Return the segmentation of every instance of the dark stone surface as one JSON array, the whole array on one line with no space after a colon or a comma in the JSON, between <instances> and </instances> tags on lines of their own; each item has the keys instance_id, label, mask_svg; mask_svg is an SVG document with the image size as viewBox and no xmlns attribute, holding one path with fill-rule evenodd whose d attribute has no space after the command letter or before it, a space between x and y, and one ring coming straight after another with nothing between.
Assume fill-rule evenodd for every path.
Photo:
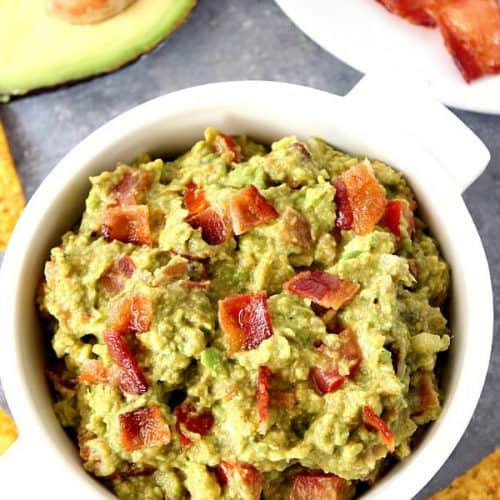
<instances>
[{"instance_id":1,"label":"dark stone surface","mask_svg":"<svg viewBox=\"0 0 500 500\"><path fill-rule=\"evenodd\" d=\"M202 0L186 24L157 50L129 66L113 74L15 100L0 107L0 116L6 127L15 159L21 174L27 197L31 195L45 176L64 154L97 127L136 104L173 90L214 81L250 79L277 80L303 84L343 95L358 81L361 75L325 52L299 31L271 0L248 1L244 0ZM458 111L457 115L479 135L491 151L492 161L486 172L463 194L483 240L491 267L495 297L496 318L500 310L500 236L499 232L500 158L500 117ZM417 498L422 499L446 484L500 444L500 408L498 394L500 383L500 341L495 342L487 381L473 419L460 443L448 461ZM500 325L496 320L495 333L499 333ZM0 405L5 403L0 389ZM482 332L476 332L480 343Z\"/></svg>"}]
</instances>

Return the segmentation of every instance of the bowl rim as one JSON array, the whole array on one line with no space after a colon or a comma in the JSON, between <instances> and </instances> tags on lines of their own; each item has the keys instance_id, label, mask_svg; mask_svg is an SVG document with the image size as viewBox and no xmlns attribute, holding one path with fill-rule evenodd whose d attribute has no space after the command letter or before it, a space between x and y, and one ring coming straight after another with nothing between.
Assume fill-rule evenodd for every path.
<instances>
[{"instance_id":1,"label":"bowl rim","mask_svg":"<svg viewBox=\"0 0 500 500\"><path fill-rule=\"evenodd\" d=\"M158 97L121 114L103 125L72 149L47 176L31 199L14 232L0 271L0 312L6 320L7 334L2 343L8 347L0 350L0 368L7 398L15 416L23 427L29 425L32 429L45 430L46 424L35 408L26 388L25 368L22 357L23 347L16 335L20 297L25 293L22 286L29 249L36 245L33 238L45 214L55 211L57 205L46 199L56 195L59 187L64 191L82 175L86 159L98 156L110 138L117 142L124 142L127 136L141 127L151 127L156 120L165 119L171 120L175 113L190 107L201 97L230 104L235 96L252 92L278 96L283 94L302 96L305 100L334 103L340 107L345 105L344 99L333 94L308 87L279 82L251 81L232 82L222 82L192 87ZM460 379L461 392L469 396L462 403L462 413L457 416L451 416L446 405L440 418L427 433L431 436L444 433L442 422L447 421L451 426L447 438L433 455L427 452L426 462L418 464L421 470L414 485L408 487L408 493L412 496L426 484L442 465L462 436L479 399L486 375L490 355L493 326L493 298L487 260L477 231L458 191L452 186L444 186L450 207L457 208L464 226L462 230L468 233L470 255L477 258L472 267L477 280L476 289L482 289L484 299L478 306L481 316L480 321L484 335L482 343L478 343L473 355L468 355L469 364L476 364L477 369L473 380ZM366 498L382 498L388 493L378 486L384 485L390 489L404 468L408 469L423 451L419 448L403 461L396 474L390 473L365 495ZM440 182L448 182L449 176L438 167L437 177ZM422 156L426 155L422 146L407 138L407 144L413 144L413 149L422 149ZM46 435L40 438L45 445L52 446ZM54 457L61 454L52 449ZM436 163L431 157L427 156L428 161ZM473 274L468 268L466 273ZM196 110L200 105L194 105Z\"/></svg>"}]
</instances>

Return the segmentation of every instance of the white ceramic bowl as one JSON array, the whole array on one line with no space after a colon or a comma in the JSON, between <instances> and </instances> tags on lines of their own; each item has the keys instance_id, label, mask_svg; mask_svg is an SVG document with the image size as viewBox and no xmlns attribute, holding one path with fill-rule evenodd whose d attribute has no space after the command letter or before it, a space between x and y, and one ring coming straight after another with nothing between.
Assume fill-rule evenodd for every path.
<instances>
[{"instance_id":1,"label":"white ceramic bowl","mask_svg":"<svg viewBox=\"0 0 500 500\"><path fill-rule=\"evenodd\" d=\"M490 354L493 316L491 284L486 259L478 234L459 193L487 166L489 155L483 144L445 108L412 90L410 99L396 90L402 86L389 89L376 78L364 80L345 98L308 88L281 83L259 82L230 82L191 88L155 99L119 116L92 134L75 148L56 166L31 199L16 229L4 259L0 280L1 335L0 360L3 381L9 403L20 428L20 439L0 461L0 498L10 500L36 497L58 499L113 498L110 493L83 471L76 448L61 428L52 410L50 396L43 372L44 356L41 327L35 303L35 295L49 249L58 243L62 234L79 220L89 188L88 177L113 167L118 160L129 161L140 152L175 153L184 150L200 138L205 127L210 124L229 133L246 133L259 140L268 142L292 132L304 138L315 134L346 150L381 159L403 171L414 189L424 217L441 243L443 251L453 270L451 321L453 340L442 382L444 393L443 413L408 459L394 467L391 472L365 495L366 499L409 499L421 489L446 460L462 435L472 415L483 385Z\"/></svg>"}]
</instances>

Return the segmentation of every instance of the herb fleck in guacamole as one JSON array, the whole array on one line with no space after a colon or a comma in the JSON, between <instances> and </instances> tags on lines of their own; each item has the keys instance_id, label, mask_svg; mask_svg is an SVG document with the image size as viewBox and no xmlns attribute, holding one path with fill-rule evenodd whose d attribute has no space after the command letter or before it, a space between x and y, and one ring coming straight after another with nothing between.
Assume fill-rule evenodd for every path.
<instances>
[{"instance_id":1,"label":"herb fleck in guacamole","mask_svg":"<svg viewBox=\"0 0 500 500\"><path fill-rule=\"evenodd\" d=\"M54 360L48 370L55 396L55 409L61 424L76 436L85 469L111 488L120 499L267 499L316 500L353 498L362 482L372 483L381 474L389 456L401 459L411 453L411 439L419 427L439 417L440 401L435 372L436 355L449 347L450 337L442 311L449 290L449 268L423 222L414 215L417 202L401 174L381 162L348 155L315 138L302 143L294 137L283 138L267 148L244 137L233 138L208 128L204 139L172 162L145 158L90 179L92 184L79 228L65 234L59 247L52 249L38 303L51 331Z\"/></svg>"}]
</instances>

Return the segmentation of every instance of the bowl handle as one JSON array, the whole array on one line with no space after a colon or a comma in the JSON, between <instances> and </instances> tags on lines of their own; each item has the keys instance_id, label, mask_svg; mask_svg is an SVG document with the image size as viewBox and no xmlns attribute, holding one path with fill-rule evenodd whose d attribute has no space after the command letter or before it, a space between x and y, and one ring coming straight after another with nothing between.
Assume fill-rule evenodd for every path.
<instances>
[{"instance_id":1,"label":"bowl handle","mask_svg":"<svg viewBox=\"0 0 500 500\"><path fill-rule=\"evenodd\" d=\"M357 107L373 109L380 115L382 121L388 121L401 132L411 135L415 139L429 152L434 156L455 181L458 188L462 192L479 177L489 163L490 153L482 141L453 113L431 96L430 92L422 84L394 72L391 76L374 73L364 76L345 97L353 105Z\"/></svg>"}]
</instances>

